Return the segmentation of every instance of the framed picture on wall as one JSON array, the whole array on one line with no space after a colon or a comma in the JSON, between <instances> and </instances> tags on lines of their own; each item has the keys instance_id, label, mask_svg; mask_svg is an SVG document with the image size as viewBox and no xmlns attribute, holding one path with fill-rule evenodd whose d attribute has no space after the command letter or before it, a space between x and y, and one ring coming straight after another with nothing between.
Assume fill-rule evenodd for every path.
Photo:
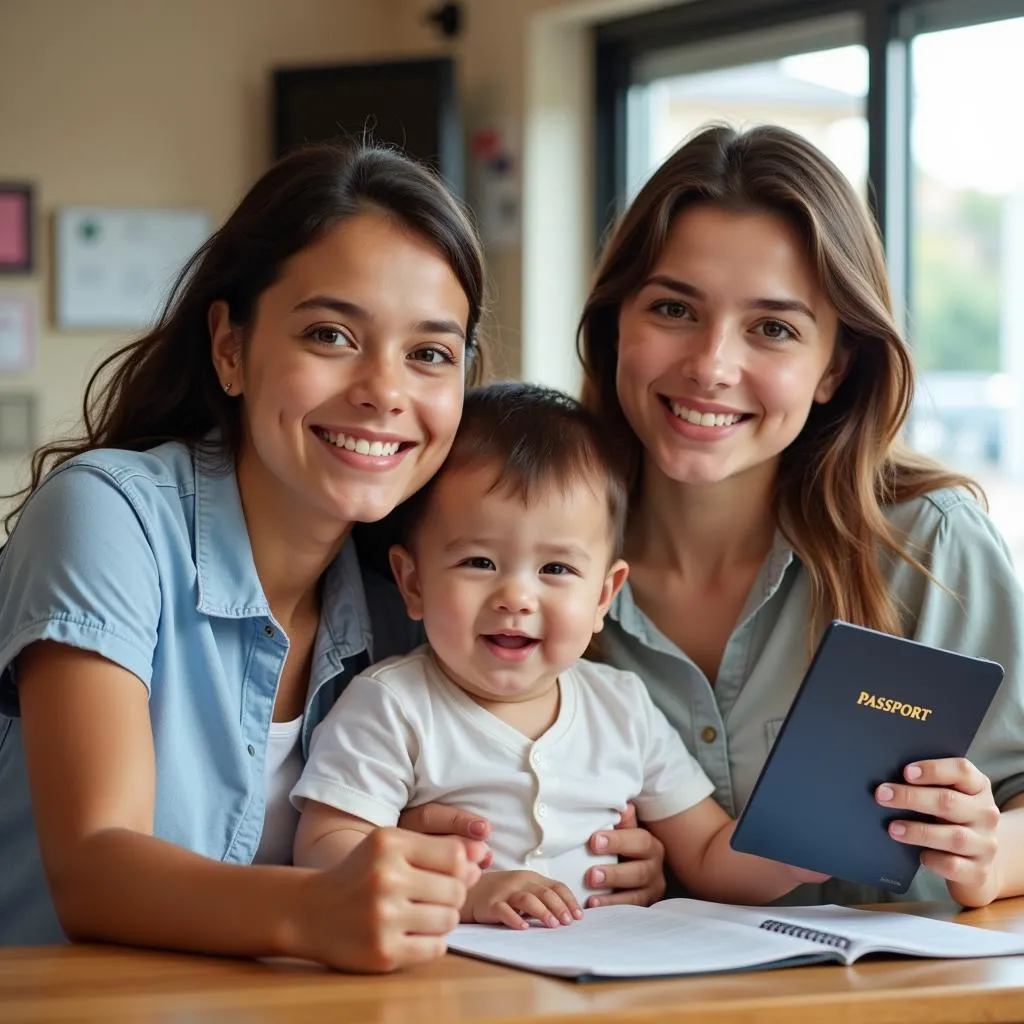
<instances>
[{"instance_id":1,"label":"framed picture on wall","mask_svg":"<svg viewBox=\"0 0 1024 1024\"><path fill-rule=\"evenodd\" d=\"M203 210L164 208L149 209L89 206L58 208L55 213L54 271L54 309L57 328L71 330L144 329L154 324L173 284L184 265L210 234L210 219Z\"/></svg>"},{"instance_id":2,"label":"framed picture on wall","mask_svg":"<svg viewBox=\"0 0 1024 1024\"><path fill-rule=\"evenodd\" d=\"M31 272L33 268L33 213L32 186L25 184L0 182L0 274L22 274Z\"/></svg>"},{"instance_id":3,"label":"framed picture on wall","mask_svg":"<svg viewBox=\"0 0 1024 1024\"><path fill-rule=\"evenodd\" d=\"M0 455L24 455L32 452L36 444L36 420L37 416L36 395L32 392L0 392Z\"/></svg>"}]
</instances>

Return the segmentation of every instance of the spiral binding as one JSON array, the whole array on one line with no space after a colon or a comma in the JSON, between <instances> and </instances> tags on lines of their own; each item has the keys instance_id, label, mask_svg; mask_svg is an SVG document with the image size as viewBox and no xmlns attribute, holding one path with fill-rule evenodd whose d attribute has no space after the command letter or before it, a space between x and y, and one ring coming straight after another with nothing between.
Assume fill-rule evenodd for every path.
<instances>
[{"instance_id":1,"label":"spiral binding","mask_svg":"<svg viewBox=\"0 0 1024 1024\"><path fill-rule=\"evenodd\" d=\"M835 933L829 933L787 922L773 919L768 919L759 924L761 929L793 937L809 940L838 949L844 952L848 951L851 945L851 940Z\"/></svg>"}]
</instances>

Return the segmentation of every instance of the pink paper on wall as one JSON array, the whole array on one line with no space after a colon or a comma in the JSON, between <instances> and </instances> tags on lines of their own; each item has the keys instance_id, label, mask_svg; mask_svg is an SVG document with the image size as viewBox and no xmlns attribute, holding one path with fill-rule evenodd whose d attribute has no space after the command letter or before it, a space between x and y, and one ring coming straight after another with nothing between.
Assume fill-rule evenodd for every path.
<instances>
[{"instance_id":1,"label":"pink paper on wall","mask_svg":"<svg viewBox=\"0 0 1024 1024\"><path fill-rule=\"evenodd\" d=\"M28 221L28 195L16 193L0 193L0 265L21 265L28 262L29 252Z\"/></svg>"}]
</instances>

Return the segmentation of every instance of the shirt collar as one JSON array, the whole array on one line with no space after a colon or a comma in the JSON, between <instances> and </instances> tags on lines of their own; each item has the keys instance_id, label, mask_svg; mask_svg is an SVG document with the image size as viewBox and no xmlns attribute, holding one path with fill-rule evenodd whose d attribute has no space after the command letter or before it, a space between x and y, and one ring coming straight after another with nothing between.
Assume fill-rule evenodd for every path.
<instances>
[{"instance_id":1,"label":"shirt collar","mask_svg":"<svg viewBox=\"0 0 1024 1024\"><path fill-rule=\"evenodd\" d=\"M243 618L270 614L269 606L256 571L241 503L233 463L224 464L228 456L204 449L196 449L193 460L195 477L195 552L198 581L198 610L206 615L228 618Z\"/></svg>"},{"instance_id":2,"label":"shirt collar","mask_svg":"<svg viewBox=\"0 0 1024 1024\"><path fill-rule=\"evenodd\" d=\"M335 670L341 667L341 660L364 650L372 650L372 631L370 615L355 543L350 534L324 576L321 598L321 622L314 654L314 665L323 656L329 657Z\"/></svg>"},{"instance_id":3,"label":"shirt collar","mask_svg":"<svg viewBox=\"0 0 1024 1024\"><path fill-rule=\"evenodd\" d=\"M202 449L195 453L195 544L198 581L198 610L207 615L226 618L271 617L271 611L255 567L233 465L225 466L221 455ZM321 597L321 620L314 649L313 678L321 670L341 668L341 660L365 649L372 649L371 621L354 541L349 537L325 574Z\"/></svg>"}]
</instances>

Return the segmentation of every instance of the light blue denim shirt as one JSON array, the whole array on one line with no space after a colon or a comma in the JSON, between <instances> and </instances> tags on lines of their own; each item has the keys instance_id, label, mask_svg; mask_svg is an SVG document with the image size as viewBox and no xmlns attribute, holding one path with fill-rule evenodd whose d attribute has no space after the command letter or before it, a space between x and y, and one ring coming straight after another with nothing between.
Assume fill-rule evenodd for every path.
<instances>
[{"instance_id":1,"label":"light blue denim shirt","mask_svg":"<svg viewBox=\"0 0 1024 1024\"><path fill-rule=\"evenodd\" d=\"M288 640L273 618L254 566L234 472L210 456L171 442L142 453L102 449L75 458L54 471L30 499L0 558L0 945L51 942L63 939L44 879L31 811L17 698L15 658L28 645L43 638L94 651L132 672L148 690L156 759L154 835L219 861L249 864L259 845L264 817L264 758L280 672L288 650ZM410 649L419 640L393 587L372 574L362 575L351 539L325 575L302 737L304 755L312 732L351 676L375 660Z\"/></svg>"},{"instance_id":2,"label":"light blue denim shirt","mask_svg":"<svg viewBox=\"0 0 1024 1024\"><path fill-rule=\"evenodd\" d=\"M682 650L663 634L635 602L628 583L618 595L601 634L601 648L608 662L636 673L645 681L652 696L716 786L715 798L731 816L744 807L797 691L809 661L808 628L811 617L811 595L806 572L789 544L780 533L756 580L738 624L728 640L714 685ZM967 756L990 777L996 802L1001 806L1024 790L1024 595L1005 544L988 517L963 491L941 490L887 509L889 519L934 578L934 582L904 561L886 556L882 570L902 615L904 635L922 643L998 661L1005 669L1003 682ZM832 880L822 885L800 886L780 903L877 902L900 898L879 889ZM949 899L943 879L922 867L905 899ZM808 829L824 826L808 821Z\"/></svg>"}]
</instances>

